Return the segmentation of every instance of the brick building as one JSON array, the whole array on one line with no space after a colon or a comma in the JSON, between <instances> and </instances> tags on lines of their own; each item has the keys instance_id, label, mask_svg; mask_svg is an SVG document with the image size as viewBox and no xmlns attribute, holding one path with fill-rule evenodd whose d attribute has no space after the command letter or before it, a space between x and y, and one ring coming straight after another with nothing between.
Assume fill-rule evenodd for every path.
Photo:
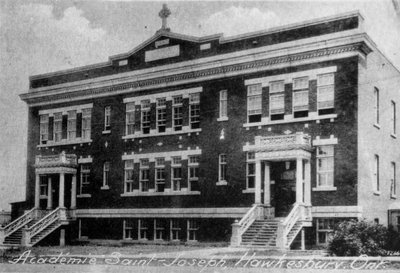
<instances>
[{"instance_id":1,"label":"brick building","mask_svg":"<svg viewBox=\"0 0 400 273\"><path fill-rule=\"evenodd\" d=\"M342 219L365 218L387 225L389 220L396 225L396 207L396 173L400 164L400 146L397 139L396 103L400 102L400 73L382 54L362 28L364 18L357 12L231 37L215 35L200 38L174 33L165 25L169 12L165 6L159 15L163 20L162 28L153 36L128 53L110 57L108 62L30 77L30 91L20 96L29 106L29 124L26 201L18 207L29 211L0 231L2 243L32 245L48 238L60 238L61 243L85 239L192 241L231 241L232 245L259 245L269 247L289 248L299 238L303 245L325 244L334 223Z\"/></svg>"}]
</instances>

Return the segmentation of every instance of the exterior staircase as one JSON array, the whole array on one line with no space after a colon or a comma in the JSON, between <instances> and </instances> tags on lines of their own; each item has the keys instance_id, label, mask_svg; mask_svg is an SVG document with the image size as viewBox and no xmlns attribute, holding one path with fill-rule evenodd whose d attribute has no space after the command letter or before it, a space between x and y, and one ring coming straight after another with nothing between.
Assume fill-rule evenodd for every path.
<instances>
[{"instance_id":1,"label":"exterior staircase","mask_svg":"<svg viewBox=\"0 0 400 273\"><path fill-rule=\"evenodd\" d=\"M312 225L311 207L296 203L287 217L283 218L271 218L265 217L265 209L260 205L254 205L239 222L232 224L232 231L231 246L239 246L255 248L273 249L277 248L282 250L289 249L296 237L303 228Z\"/></svg>"},{"instance_id":2,"label":"exterior staircase","mask_svg":"<svg viewBox=\"0 0 400 273\"><path fill-rule=\"evenodd\" d=\"M52 211L40 210L34 208L4 227L0 227L0 245L7 247L15 247L20 246L29 247L33 246L39 242L62 225L68 224L70 220L74 220L70 217L67 217L67 210L64 208L58 208Z\"/></svg>"}]
</instances>

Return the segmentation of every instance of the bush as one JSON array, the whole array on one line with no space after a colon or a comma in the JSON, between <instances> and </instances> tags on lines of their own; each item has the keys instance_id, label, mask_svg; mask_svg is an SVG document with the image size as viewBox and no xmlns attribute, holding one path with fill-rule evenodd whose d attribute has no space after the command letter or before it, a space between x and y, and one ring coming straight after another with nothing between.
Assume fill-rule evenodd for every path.
<instances>
[{"instance_id":1,"label":"bush","mask_svg":"<svg viewBox=\"0 0 400 273\"><path fill-rule=\"evenodd\" d=\"M386 254L385 248L387 247L388 237L388 230L384 226L363 220L359 221L355 220L343 221L335 227L332 236L329 241L328 251L331 255L342 256L358 256L364 254L370 256L377 256Z\"/></svg>"}]
</instances>

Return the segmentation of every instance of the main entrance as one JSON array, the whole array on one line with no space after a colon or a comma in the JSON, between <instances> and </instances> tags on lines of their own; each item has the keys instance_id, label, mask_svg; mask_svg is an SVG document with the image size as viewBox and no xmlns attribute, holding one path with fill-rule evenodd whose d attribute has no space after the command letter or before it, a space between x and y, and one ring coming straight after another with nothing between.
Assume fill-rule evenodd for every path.
<instances>
[{"instance_id":1,"label":"main entrance","mask_svg":"<svg viewBox=\"0 0 400 273\"><path fill-rule=\"evenodd\" d=\"M285 161L283 162L271 162L270 166L271 170L271 204L275 209L275 217L286 217L289 213L293 205L296 201L296 161Z\"/></svg>"}]
</instances>

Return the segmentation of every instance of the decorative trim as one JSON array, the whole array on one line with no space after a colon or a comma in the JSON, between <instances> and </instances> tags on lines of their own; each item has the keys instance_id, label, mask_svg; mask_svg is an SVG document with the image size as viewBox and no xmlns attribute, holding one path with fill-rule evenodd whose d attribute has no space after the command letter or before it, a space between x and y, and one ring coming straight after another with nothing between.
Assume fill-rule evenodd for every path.
<instances>
[{"instance_id":1,"label":"decorative trim","mask_svg":"<svg viewBox=\"0 0 400 273\"><path fill-rule=\"evenodd\" d=\"M315 217L325 218L336 217L355 217L359 218L362 217L362 207L358 206L313 206L312 209L312 216Z\"/></svg>"},{"instance_id":2,"label":"decorative trim","mask_svg":"<svg viewBox=\"0 0 400 273\"><path fill-rule=\"evenodd\" d=\"M46 144L40 144L36 146L39 148L45 147L60 146L68 145L83 144L88 143L90 146L90 143L93 141L90 139L85 139L77 138L73 140L71 140L63 139L63 140L59 142L49 141L48 140Z\"/></svg>"},{"instance_id":3,"label":"decorative trim","mask_svg":"<svg viewBox=\"0 0 400 273\"><path fill-rule=\"evenodd\" d=\"M173 45L175 46L171 46L159 48L152 50L145 51L145 62L149 62L157 60L169 58L179 56L180 54L180 45Z\"/></svg>"},{"instance_id":4,"label":"decorative trim","mask_svg":"<svg viewBox=\"0 0 400 273\"><path fill-rule=\"evenodd\" d=\"M181 156L182 160L184 160L188 159L188 156L193 155L201 155L202 151L201 149L196 149L194 150L184 150L180 151L162 152L153 153L133 154L135 153L127 154L126 153L122 156L122 160L131 160L138 161L138 163L141 158L148 158L150 162L155 162L155 158L164 157L166 161L171 161L171 158L175 156Z\"/></svg>"},{"instance_id":5,"label":"decorative trim","mask_svg":"<svg viewBox=\"0 0 400 273\"><path fill-rule=\"evenodd\" d=\"M317 120L316 121L327 119L333 119L337 118L337 114L320 115L319 116L317 112L309 112L309 116L308 117L300 118L294 118L293 115L284 115L284 119L282 120L276 120L272 121L267 117L262 117L262 121L261 122L251 123L247 123L243 124L243 127L249 127L266 126L279 124L283 124L299 122L305 122Z\"/></svg>"},{"instance_id":6,"label":"decorative trim","mask_svg":"<svg viewBox=\"0 0 400 273\"><path fill-rule=\"evenodd\" d=\"M66 115L68 111L71 111L76 110L78 114L79 113L83 111L81 110L84 109L93 108L93 103L88 103L90 104L76 105L75 105L67 107L56 108L40 110L39 113L39 115L50 114L48 115L53 116L55 112L56 113L62 112L64 116L65 115Z\"/></svg>"},{"instance_id":7,"label":"decorative trim","mask_svg":"<svg viewBox=\"0 0 400 273\"><path fill-rule=\"evenodd\" d=\"M292 159L301 158L309 160L311 157L311 153L302 149L295 149L297 150L292 150L272 151L260 151L255 153L255 159L266 160L285 160Z\"/></svg>"},{"instance_id":8,"label":"decorative trim","mask_svg":"<svg viewBox=\"0 0 400 273\"><path fill-rule=\"evenodd\" d=\"M128 197L147 196L169 196L188 195L199 195L201 194L200 191L174 191L156 192L146 192L136 191L138 192L124 193L119 196L124 197Z\"/></svg>"},{"instance_id":9,"label":"decorative trim","mask_svg":"<svg viewBox=\"0 0 400 273\"><path fill-rule=\"evenodd\" d=\"M82 218L146 218L235 218L240 219L247 213L250 207L243 207L210 208L201 207L197 208L148 208L114 209L76 209L76 216Z\"/></svg>"},{"instance_id":10,"label":"decorative trim","mask_svg":"<svg viewBox=\"0 0 400 273\"><path fill-rule=\"evenodd\" d=\"M255 78L247 80L245 80L245 85L260 84L262 84L262 87L266 87L270 85L268 84L273 81L279 81L283 80L285 83L292 83L294 77L295 78L304 77L308 77L310 82L310 80L315 80L317 79L317 75L335 72L337 71L337 66L329 66L331 67L327 67L296 72L283 74L272 76L259 78Z\"/></svg>"},{"instance_id":11,"label":"decorative trim","mask_svg":"<svg viewBox=\"0 0 400 273\"><path fill-rule=\"evenodd\" d=\"M313 139L313 146L330 145L334 145L338 144L338 139L331 135L330 138L326 139L320 139L318 135L314 141Z\"/></svg>"},{"instance_id":12,"label":"decorative trim","mask_svg":"<svg viewBox=\"0 0 400 273\"><path fill-rule=\"evenodd\" d=\"M130 97L124 98L123 101L124 103L135 102L139 102L142 100L149 99L151 103L155 103L157 98L163 98L165 97L167 101L172 100L174 96L183 95L184 98L188 98L190 94L197 93L199 93L203 91L203 87L199 87L184 89L176 90L168 92L158 93L149 95Z\"/></svg>"},{"instance_id":13,"label":"decorative trim","mask_svg":"<svg viewBox=\"0 0 400 273\"><path fill-rule=\"evenodd\" d=\"M59 173L76 174L77 172L78 171L74 168L62 167L39 167L41 168L36 168L35 171L36 174L50 174Z\"/></svg>"},{"instance_id":14,"label":"decorative trim","mask_svg":"<svg viewBox=\"0 0 400 273\"><path fill-rule=\"evenodd\" d=\"M198 133L202 131L202 129L201 128L195 129L190 129L190 127L188 126L183 126L181 131L169 131L168 129L172 130L171 129L173 128L166 128L166 132L160 133L155 130L150 130L150 133L148 134L144 134L140 131L135 132L133 135L127 135L122 137L122 139L127 139L142 138L158 136L174 135L185 134Z\"/></svg>"},{"instance_id":15,"label":"decorative trim","mask_svg":"<svg viewBox=\"0 0 400 273\"><path fill-rule=\"evenodd\" d=\"M84 158L82 156L79 158L78 159L78 164L82 164L91 163L93 162L93 158L89 155L88 157Z\"/></svg>"},{"instance_id":16,"label":"decorative trim","mask_svg":"<svg viewBox=\"0 0 400 273\"><path fill-rule=\"evenodd\" d=\"M104 78L100 88L88 82L89 86L79 85L66 90L62 93L58 91L52 94L47 93L43 96L37 92L22 94L21 98L26 101L32 106L53 103L56 101L67 101L83 99L87 97L91 98L101 96L106 96L125 93L153 88L162 87L180 84L214 79L223 77L239 75L264 70L267 68L274 69L278 67L283 67L290 62L291 66L308 63L308 60L315 59L311 62L322 61L325 56L327 60L360 55L359 53L364 54L365 48L370 49L365 44L367 38L360 34L363 40L352 44L343 45L326 48L326 41L319 46L322 48L306 52L290 54L283 56L273 57L259 60L261 56L269 53L259 52L260 56L245 56L245 58L253 61L231 64L235 61L229 60L229 65L223 65L218 61L218 67L208 68L214 65L207 64L202 67L209 67L201 70L200 65L180 68L181 71L187 71L180 74L171 74L177 73L176 69L170 68L172 70L161 74L169 74L171 75L151 78L149 75L140 75L132 77L128 77L104 83ZM134 77L134 82L127 82L127 80L132 80ZM353 36L352 39L356 39L361 37ZM118 84L117 81L126 81ZM158 71L153 74L159 75ZM221 54L220 58L225 57ZM89 85L94 87L90 89ZM52 87L53 90L58 87ZM224 63L228 63L227 59ZM240 62L240 59L235 62Z\"/></svg>"}]
</instances>

